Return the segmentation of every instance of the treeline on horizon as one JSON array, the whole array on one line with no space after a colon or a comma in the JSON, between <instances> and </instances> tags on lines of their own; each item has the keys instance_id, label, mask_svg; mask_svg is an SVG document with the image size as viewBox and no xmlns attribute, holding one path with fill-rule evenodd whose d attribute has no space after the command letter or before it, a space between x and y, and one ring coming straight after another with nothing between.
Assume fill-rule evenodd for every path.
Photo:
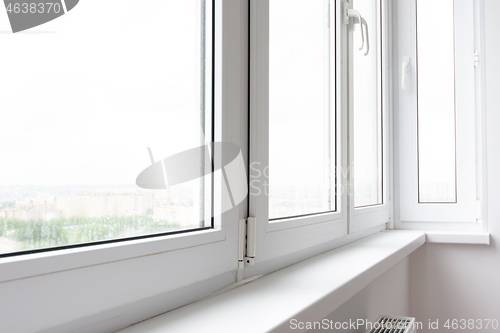
<instances>
[{"instance_id":1,"label":"treeline on horizon","mask_svg":"<svg viewBox=\"0 0 500 333\"><path fill-rule=\"evenodd\" d=\"M47 221L40 219L0 218L0 236L18 242L15 251L20 251L32 249L52 247L106 240L126 237L130 237L148 234L161 233L178 230L181 228L181 223L162 220L156 221L151 216L105 216L101 217L80 217L58 218L51 219Z\"/></svg>"}]
</instances>

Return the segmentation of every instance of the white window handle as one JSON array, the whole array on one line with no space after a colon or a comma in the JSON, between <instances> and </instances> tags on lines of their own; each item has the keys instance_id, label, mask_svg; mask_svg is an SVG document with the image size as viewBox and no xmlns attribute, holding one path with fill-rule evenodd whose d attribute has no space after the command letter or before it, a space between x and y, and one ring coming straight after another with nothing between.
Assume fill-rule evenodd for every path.
<instances>
[{"instance_id":1,"label":"white window handle","mask_svg":"<svg viewBox=\"0 0 500 333\"><path fill-rule=\"evenodd\" d=\"M348 3L344 1L345 7L345 24L349 25L350 18L353 18L353 31L355 31L356 25L358 22L360 25L361 41L362 41L361 45L359 49L360 50L364 49L365 41L365 35L363 27L363 25L366 30L366 45L367 45L365 54L363 55L367 56L369 52L369 43L368 30L368 26L366 21L357 10L348 8Z\"/></svg>"},{"instance_id":2,"label":"white window handle","mask_svg":"<svg viewBox=\"0 0 500 333\"><path fill-rule=\"evenodd\" d=\"M410 72L410 57L406 56L405 55L402 59L402 74L401 85L401 89L404 90L406 89L405 81L406 73Z\"/></svg>"}]
</instances>

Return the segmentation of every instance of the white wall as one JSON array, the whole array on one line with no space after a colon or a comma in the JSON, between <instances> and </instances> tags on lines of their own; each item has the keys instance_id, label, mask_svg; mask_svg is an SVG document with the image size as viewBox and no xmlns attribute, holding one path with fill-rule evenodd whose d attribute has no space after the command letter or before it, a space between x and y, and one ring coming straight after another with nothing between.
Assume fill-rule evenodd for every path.
<instances>
[{"instance_id":1,"label":"white wall","mask_svg":"<svg viewBox=\"0 0 500 333\"><path fill-rule=\"evenodd\" d=\"M344 323L355 322L359 319L363 319L374 323L380 315L385 315L408 316L410 312L409 307L409 274L410 270L408 257L387 271L366 287L360 292L329 315L326 319L331 320L335 323ZM328 331L356 333L368 332L365 326L355 329L351 329L329 330L311 330L308 332L323 332Z\"/></svg>"},{"instance_id":2,"label":"white wall","mask_svg":"<svg viewBox=\"0 0 500 333\"><path fill-rule=\"evenodd\" d=\"M486 67L487 144L488 190L488 218L492 241L490 246L426 244L416 251L410 257L410 313L420 321L439 320L440 330L424 329L418 332L447 331L441 326L449 319L496 319L500 321L500 249L498 241L500 234L500 64L499 56L500 52L500 0L485 0L486 62L481 65ZM471 332L499 332L490 328L486 330L463 330Z\"/></svg>"}]
</instances>

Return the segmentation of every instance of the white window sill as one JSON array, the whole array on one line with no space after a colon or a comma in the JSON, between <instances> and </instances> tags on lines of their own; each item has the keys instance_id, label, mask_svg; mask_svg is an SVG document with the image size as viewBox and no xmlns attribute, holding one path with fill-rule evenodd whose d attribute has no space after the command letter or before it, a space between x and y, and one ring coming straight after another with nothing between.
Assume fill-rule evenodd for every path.
<instances>
[{"instance_id":1,"label":"white window sill","mask_svg":"<svg viewBox=\"0 0 500 333\"><path fill-rule=\"evenodd\" d=\"M457 244L461 244L490 245L490 235L489 233L461 231L426 231L426 242L429 243Z\"/></svg>"},{"instance_id":2,"label":"white window sill","mask_svg":"<svg viewBox=\"0 0 500 333\"><path fill-rule=\"evenodd\" d=\"M288 330L290 326L290 320L307 321L321 320L398 262L424 244L426 240L426 234L421 231L392 230L379 233L317 256L257 279L252 282L226 292L191 304L127 328L119 332L126 333L193 332L211 331L224 332L262 332Z\"/></svg>"}]
</instances>

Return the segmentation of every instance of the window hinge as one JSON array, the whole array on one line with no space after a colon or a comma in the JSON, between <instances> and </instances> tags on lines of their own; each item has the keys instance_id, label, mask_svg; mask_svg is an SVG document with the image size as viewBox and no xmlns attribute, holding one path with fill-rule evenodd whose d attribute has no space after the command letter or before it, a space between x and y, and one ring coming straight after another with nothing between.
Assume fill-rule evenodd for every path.
<instances>
[{"instance_id":1,"label":"window hinge","mask_svg":"<svg viewBox=\"0 0 500 333\"><path fill-rule=\"evenodd\" d=\"M256 217L249 217L245 219L239 219L239 230L238 269L241 269L245 267L253 266L255 262L256 233Z\"/></svg>"},{"instance_id":2,"label":"window hinge","mask_svg":"<svg viewBox=\"0 0 500 333\"><path fill-rule=\"evenodd\" d=\"M482 218L482 204L481 200L476 200L476 221L479 222Z\"/></svg>"},{"instance_id":3,"label":"window hinge","mask_svg":"<svg viewBox=\"0 0 500 333\"><path fill-rule=\"evenodd\" d=\"M475 49L477 50L474 50L474 67L478 68L480 64L480 57L479 50Z\"/></svg>"}]
</instances>

